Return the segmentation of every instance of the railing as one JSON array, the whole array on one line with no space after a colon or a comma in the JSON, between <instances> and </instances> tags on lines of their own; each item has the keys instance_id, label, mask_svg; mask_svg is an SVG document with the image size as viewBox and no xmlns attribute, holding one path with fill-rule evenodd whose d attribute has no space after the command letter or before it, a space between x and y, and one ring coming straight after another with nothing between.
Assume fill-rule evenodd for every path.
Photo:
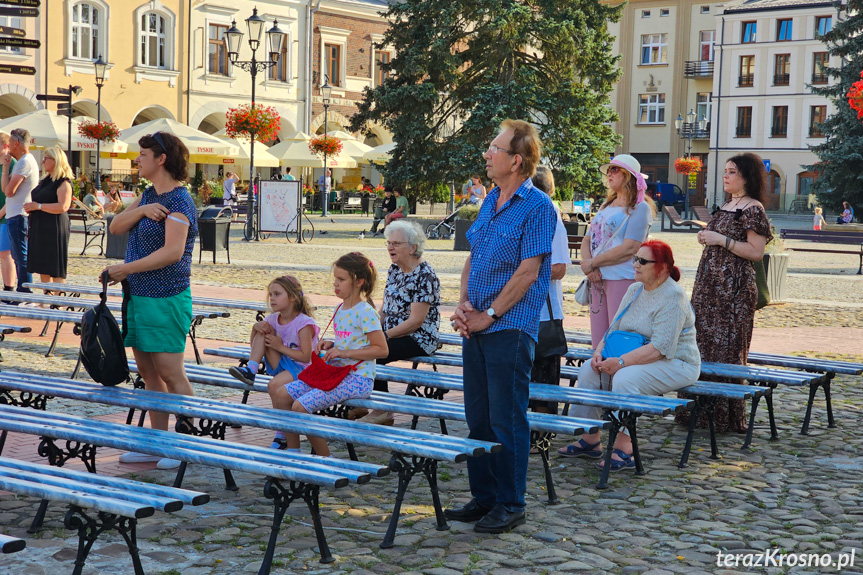
<instances>
[{"instance_id":1,"label":"railing","mask_svg":"<svg viewBox=\"0 0 863 575\"><path fill-rule=\"evenodd\" d=\"M828 75L825 73L813 73L811 83L814 84L824 84L828 83Z\"/></svg>"},{"instance_id":2,"label":"railing","mask_svg":"<svg viewBox=\"0 0 863 575\"><path fill-rule=\"evenodd\" d=\"M710 124L708 121L707 127L703 130L699 128L697 123L690 123L684 122L681 127L680 132L680 137L683 139L687 139L691 137L693 139L709 139L710 135Z\"/></svg>"},{"instance_id":3,"label":"railing","mask_svg":"<svg viewBox=\"0 0 863 575\"><path fill-rule=\"evenodd\" d=\"M754 84L754 74L747 74L745 75L740 75L738 79L738 87L752 87Z\"/></svg>"},{"instance_id":4,"label":"railing","mask_svg":"<svg viewBox=\"0 0 863 575\"><path fill-rule=\"evenodd\" d=\"M712 77L714 72L714 61L685 61L684 72L685 77Z\"/></svg>"},{"instance_id":5,"label":"railing","mask_svg":"<svg viewBox=\"0 0 863 575\"><path fill-rule=\"evenodd\" d=\"M775 74L773 78L773 86L788 86L790 83L790 74Z\"/></svg>"}]
</instances>

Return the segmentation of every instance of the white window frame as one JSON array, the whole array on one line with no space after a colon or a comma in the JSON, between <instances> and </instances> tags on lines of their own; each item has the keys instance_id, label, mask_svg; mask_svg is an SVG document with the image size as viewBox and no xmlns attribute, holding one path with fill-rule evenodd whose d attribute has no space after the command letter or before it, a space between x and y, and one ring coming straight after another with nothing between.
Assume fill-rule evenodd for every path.
<instances>
[{"instance_id":1,"label":"white window frame","mask_svg":"<svg viewBox=\"0 0 863 575\"><path fill-rule=\"evenodd\" d=\"M665 124L665 113L666 101L664 92L659 94L639 94L638 117L638 125L661 125ZM651 121L651 114L655 115ZM646 121L642 121L643 117L646 117Z\"/></svg>"},{"instance_id":2,"label":"white window frame","mask_svg":"<svg viewBox=\"0 0 863 575\"><path fill-rule=\"evenodd\" d=\"M231 28L231 20L213 19L208 18L205 22L204 29L204 50L203 54L204 60L204 68L207 79L233 79L233 65L231 64L230 57L227 57L227 63L226 74L222 74L217 71L211 71L209 67L209 45L210 41L209 34L209 29L211 25L226 26L224 27ZM227 52L227 42L225 48Z\"/></svg>"},{"instance_id":3,"label":"white window frame","mask_svg":"<svg viewBox=\"0 0 863 575\"><path fill-rule=\"evenodd\" d=\"M657 33L655 34L644 34L641 38L640 65L646 66L649 65L667 65L668 61L668 33ZM645 49L648 55L647 61L645 61Z\"/></svg>"},{"instance_id":4,"label":"white window frame","mask_svg":"<svg viewBox=\"0 0 863 575\"><path fill-rule=\"evenodd\" d=\"M173 71L177 70L175 62L176 22L177 18L174 12L162 4L161 0L153 0L137 8L134 13L136 26L137 43L135 53L136 68L145 68L149 70L168 70ZM164 19L165 55L165 66L155 67L150 66L143 62L141 51L142 40L145 33L141 28L141 19L147 14L152 12Z\"/></svg>"},{"instance_id":5,"label":"white window frame","mask_svg":"<svg viewBox=\"0 0 863 575\"><path fill-rule=\"evenodd\" d=\"M700 13L703 14L709 14L710 12L710 6L708 5L702 5L700 8Z\"/></svg>"},{"instance_id":6,"label":"white window frame","mask_svg":"<svg viewBox=\"0 0 863 575\"><path fill-rule=\"evenodd\" d=\"M660 17L666 17L670 16L670 9L666 8L662 8L661 10L660 8Z\"/></svg>"},{"instance_id":7,"label":"white window frame","mask_svg":"<svg viewBox=\"0 0 863 575\"><path fill-rule=\"evenodd\" d=\"M319 53L320 51L319 78L318 86L324 85L324 75L327 71L325 47L328 44L341 46L340 55L338 86L333 86L333 92L343 97L346 90L347 80L346 68L347 56L347 39L351 32L350 30L336 28L324 26L318 26L320 37ZM334 85L331 80L330 85Z\"/></svg>"},{"instance_id":8,"label":"white window frame","mask_svg":"<svg viewBox=\"0 0 863 575\"><path fill-rule=\"evenodd\" d=\"M651 11L649 10L642 10L641 18L650 18L651 16Z\"/></svg>"},{"instance_id":9,"label":"white window frame","mask_svg":"<svg viewBox=\"0 0 863 575\"><path fill-rule=\"evenodd\" d=\"M375 47L376 44L383 42L385 36L378 34L370 34L370 37L372 44L370 70L372 71L371 80L372 87L376 87L379 85L377 79L379 68L379 58L378 54L381 52L386 52L390 54L391 62L395 55L395 50L391 45L387 45L378 51Z\"/></svg>"},{"instance_id":10,"label":"white window frame","mask_svg":"<svg viewBox=\"0 0 863 575\"><path fill-rule=\"evenodd\" d=\"M110 45L109 38L109 28L108 24L110 11L108 4L100 0L80 0L67 3L67 59L90 63L96 60L100 54L105 61L110 61L110 55L107 50ZM99 24L95 28L98 32L95 52L90 59L79 56L73 56L74 46L75 48L73 29L77 25L73 19L75 8L85 4L89 5L99 11ZM89 26L91 30L94 28L91 23ZM91 73L95 74L95 70Z\"/></svg>"},{"instance_id":11,"label":"white window frame","mask_svg":"<svg viewBox=\"0 0 863 575\"><path fill-rule=\"evenodd\" d=\"M699 34L699 60L713 62L715 58L715 37L716 35L715 30L702 30ZM709 45L709 60L703 60L702 57L705 45ZM709 34L709 42L704 39L704 34Z\"/></svg>"},{"instance_id":12,"label":"white window frame","mask_svg":"<svg viewBox=\"0 0 863 575\"><path fill-rule=\"evenodd\" d=\"M700 121L702 118L706 119L709 124L711 120L712 92L700 92L696 94L696 106L695 110L696 116L696 122ZM702 100L700 99L706 95L706 100Z\"/></svg>"},{"instance_id":13,"label":"white window frame","mask_svg":"<svg viewBox=\"0 0 863 575\"><path fill-rule=\"evenodd\" d=\"M23 17L4 16L0 16L0 26L5 26L22 29L26 29ZM0 48L0 52L5 56L21 56L25 55L24 48L22 47L5 46Z\"/></svg>"}]
</instances>

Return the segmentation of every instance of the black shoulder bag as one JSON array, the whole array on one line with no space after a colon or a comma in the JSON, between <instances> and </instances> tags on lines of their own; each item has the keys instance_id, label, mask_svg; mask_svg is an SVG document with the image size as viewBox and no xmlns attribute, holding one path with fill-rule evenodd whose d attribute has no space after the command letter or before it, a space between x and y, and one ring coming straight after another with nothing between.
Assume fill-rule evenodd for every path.
<instances>
[{"instance_id":1,"label":"black shoulder bag","mask_svg":"<svg viewBox=\"0 0 863 575\"><path fill-rule=\"evenodd\" d=\"M129 286L127 281L122 281L123 293L123 309L124 323L122 331L107 306L106 300L107 296L108 274L104 271L101 277L102 287L99 304L84 313L81 322L81 339L80 358L84 367L92 379L106 386L114 386L128 380L130 375L124 341L126 329L126 310L129 297Z\"/></svg>"}]
</instances>

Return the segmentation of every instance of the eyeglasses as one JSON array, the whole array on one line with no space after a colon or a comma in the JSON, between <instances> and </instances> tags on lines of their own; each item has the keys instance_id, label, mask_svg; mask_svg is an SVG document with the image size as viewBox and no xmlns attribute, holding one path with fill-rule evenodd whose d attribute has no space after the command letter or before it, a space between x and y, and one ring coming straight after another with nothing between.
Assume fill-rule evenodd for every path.
<instances>
[{"instance_id":1,"label":"eyeglasses","mask_svg":"<svg viewBox=\"0 0 863 575\"><path fill-rule=\"evenodd\" d=\"M643 265L647 265L649 263L656 263L656 260L650 260L640 257L636 255L637 256L633 256L633 263L638 263L643 266Z\"/></svg>"},{"instance_id":2,"label":"eyeglasses","mask_svg":"<svg viewBox=\"0 0 863 575\"><path fill-rule=\"evenodd\" d=\"M501 151L511 155L513 155L513 151L492 144L492 145L489 146L488 151L490 154L494 155Z\"/></svg>"},{"instance_id":3,"label":"eyeglasses","mask_svg":"<svg viewBox=\"0 0 863 575\"><path fill-rule=\"evenodd\" d=\"M405 244L407 244L407 242L403 241L387 241L386 243L388 247L392 247L395 248Z\"/></svg>"}]
</instances>

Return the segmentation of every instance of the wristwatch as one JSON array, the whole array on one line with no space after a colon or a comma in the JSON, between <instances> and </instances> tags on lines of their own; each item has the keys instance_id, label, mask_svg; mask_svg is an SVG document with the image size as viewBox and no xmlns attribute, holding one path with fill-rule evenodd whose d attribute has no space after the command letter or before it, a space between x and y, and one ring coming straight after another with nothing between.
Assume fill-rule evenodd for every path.
<instances>
[{"instance_id":1,"label":"wristwatch","mask_svg":"<svg viewBox=\"0 0 863 575\"><path fill-rule=\"evenodd\" d=\"M619 365L621 368L625 367L625 364L623 359L621 358L623 357L619 357L618 360Z\"/></svg>"},{"instance_id":2,"label":"wristwatch","mask_svg":"<svg viewBox=\"0 0 863 575\"><path fill-rule=\"evenodd\" d=\"M486 314L494 320L496 321L501 319L500 316L496 315L494 308L490 307L486 310Z\"/></svg>"}]
</instances>

